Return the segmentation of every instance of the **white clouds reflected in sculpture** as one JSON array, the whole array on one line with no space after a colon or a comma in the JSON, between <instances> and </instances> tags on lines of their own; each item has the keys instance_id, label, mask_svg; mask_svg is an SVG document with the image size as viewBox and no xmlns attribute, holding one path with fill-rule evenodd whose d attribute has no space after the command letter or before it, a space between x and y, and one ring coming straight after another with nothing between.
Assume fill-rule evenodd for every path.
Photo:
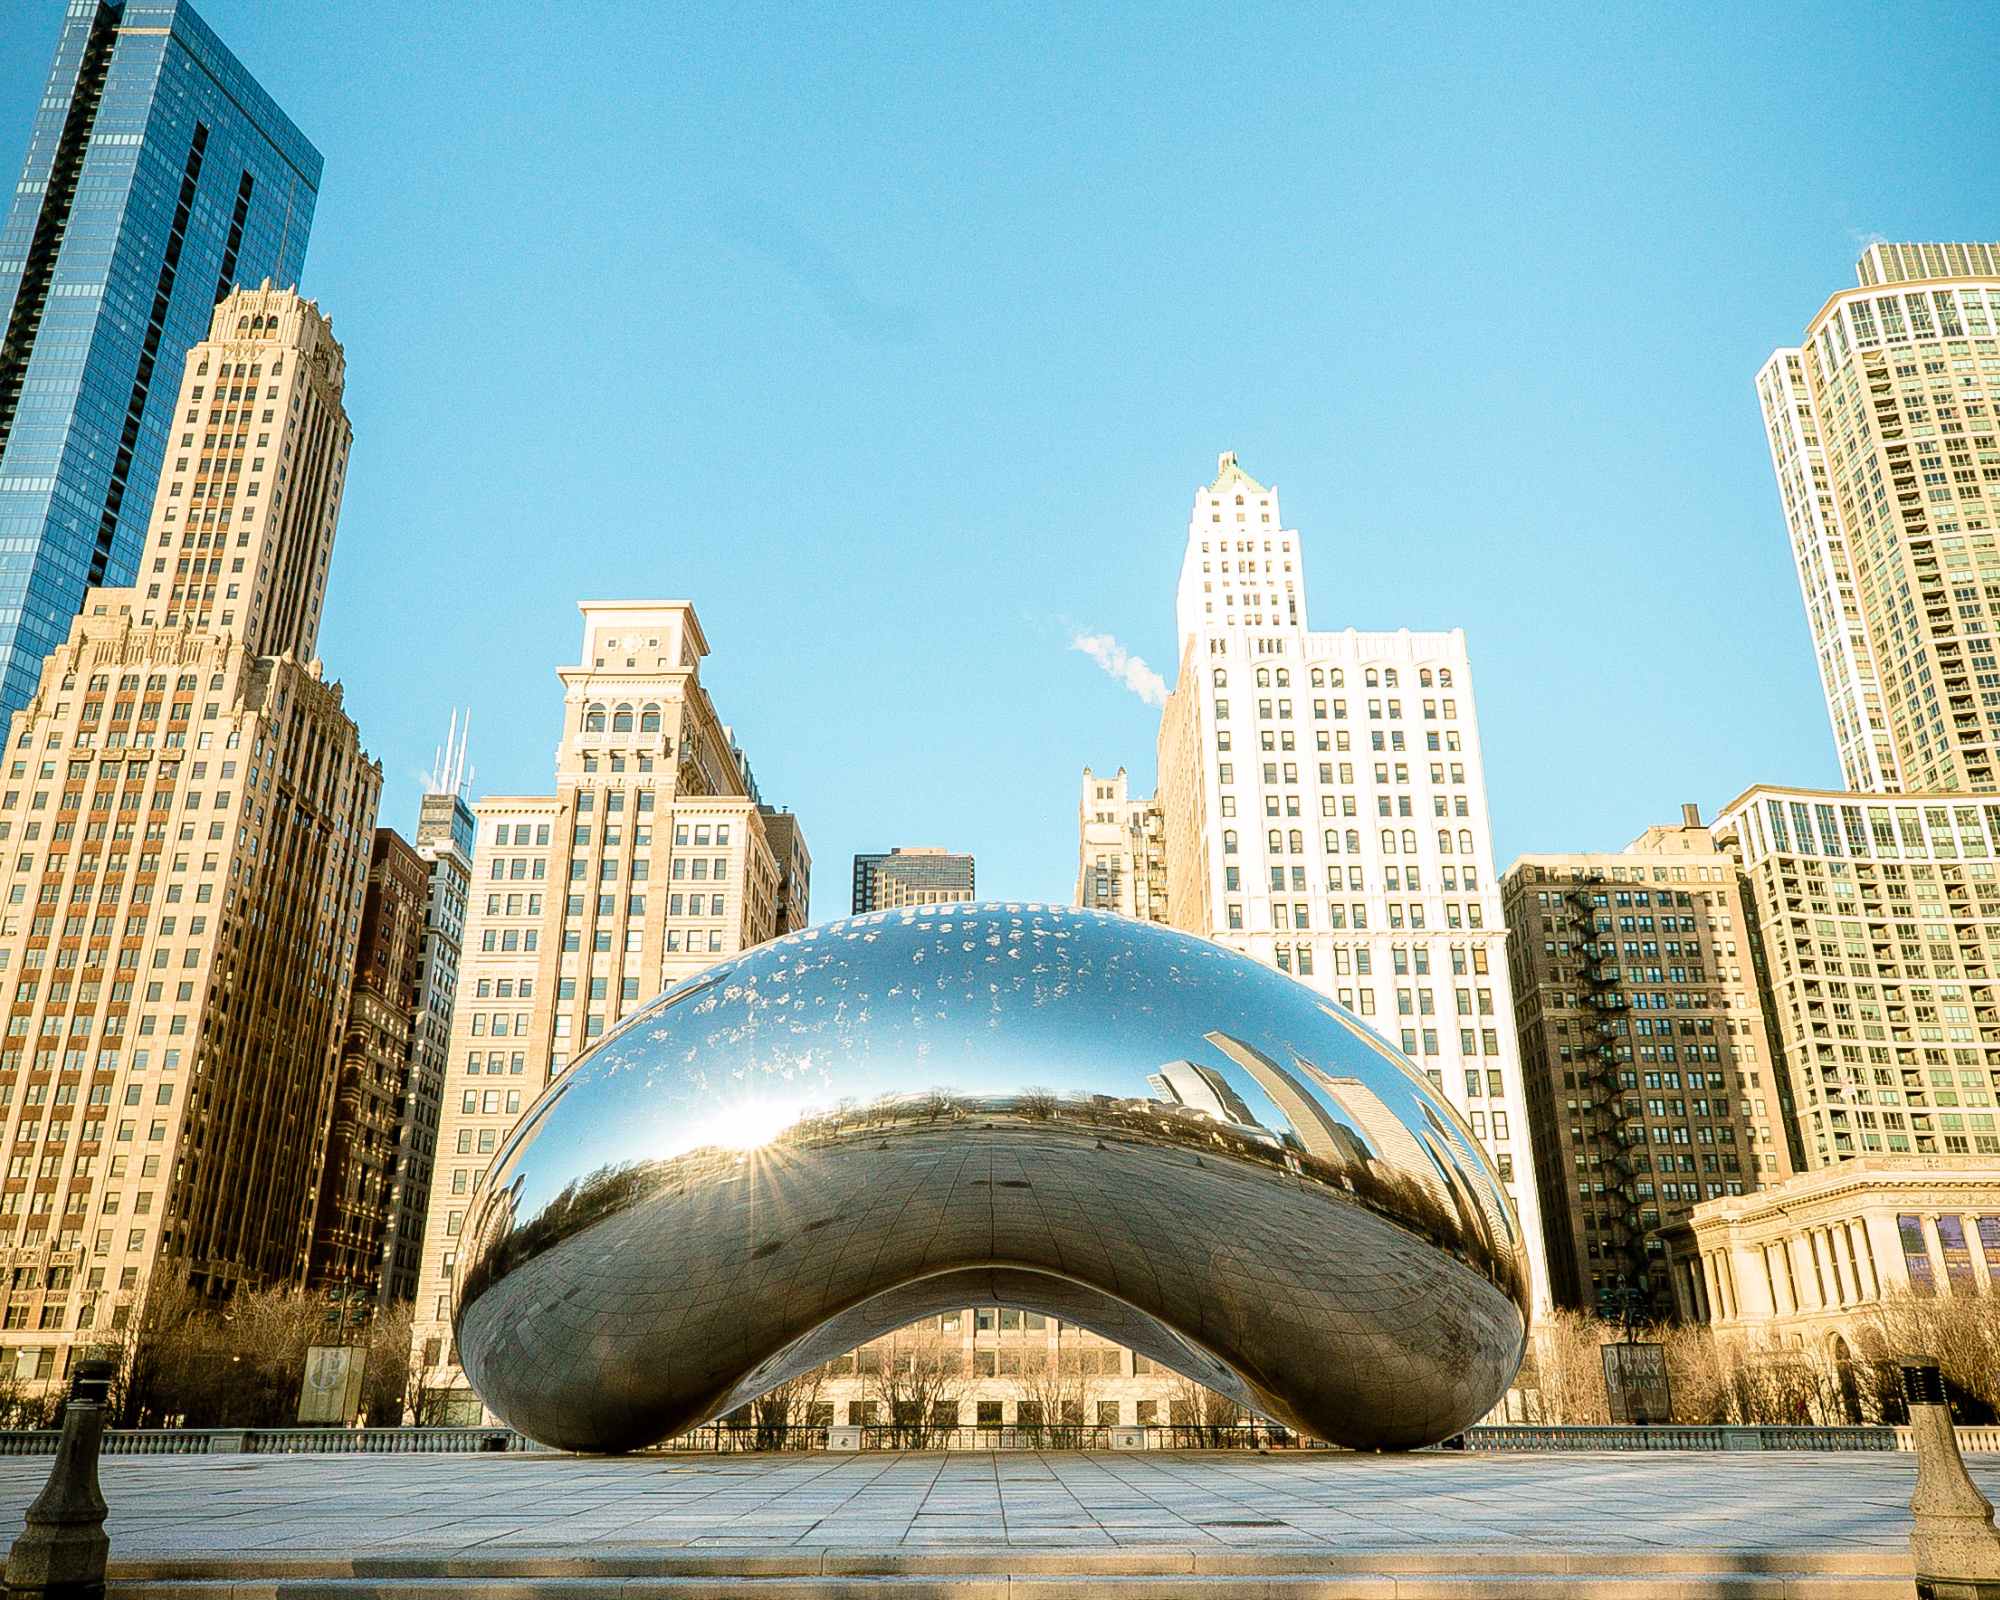
<instances>
[{"instance_id":1,"label":"white clouds reflected in sculpture","mask_svg":"<svg viewBox=\"0 0 2000 1600\"><path fill-rule=\"evenodd\" d=\"M1305 1433L1357 1447L1410 1448L1448 1436L1484 1415L1511 1381L1525 1348L1527 1289L1514 1216L1488 1161L1458 1116L1394 1050L1322 996L1219 945L1113 915L993 902L879 914L817 927L729 961L666 992L577 1062L533 1106L488 1172L472 1209L455 1318L466 1375L497 1414L538 1440L582 1450L635 1449L727 1412L789 1376L917 1317L970 1304L1018 1305L1089 1327Z\"/></svg>"}]
</instances>

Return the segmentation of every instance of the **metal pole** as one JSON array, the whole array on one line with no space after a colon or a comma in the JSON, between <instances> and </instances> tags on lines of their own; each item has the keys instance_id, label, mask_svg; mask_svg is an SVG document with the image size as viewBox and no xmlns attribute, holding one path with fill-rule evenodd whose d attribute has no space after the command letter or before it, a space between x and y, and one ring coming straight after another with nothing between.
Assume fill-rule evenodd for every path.
<instances>
[{"instance_id":1,"label":"metal pole","mask_svg":"<svg viewBox=\"0 0 2000 1600\"><path fill-rule=\"evenodd\" d=\"M117 1364L103 1358L84 1358L76 1366L54 1463L46 1486L26 1511L24 1532L12 1543L5 1569L6 1592L14 1600L102 1600L109 1543L103 1527L107 1509L98 1485L97 1466L104 1426L104 1403Z\"/></svg>"}]
</instances>

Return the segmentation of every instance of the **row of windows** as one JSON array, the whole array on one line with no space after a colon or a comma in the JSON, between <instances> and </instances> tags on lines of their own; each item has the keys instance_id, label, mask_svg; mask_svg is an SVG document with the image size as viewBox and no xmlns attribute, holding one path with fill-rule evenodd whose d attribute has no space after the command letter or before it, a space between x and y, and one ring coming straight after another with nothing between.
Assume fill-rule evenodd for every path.
<instances>
[{"instance_id":1,"label":"row of windows","mask_svg":"<svg viewBox=\"0 0 2000 1600\"><path fill-rule=\"evenodd\" d=\"M1291 687L1290 669L1284 667L1259 666L1255 671L1255 686L1262 688L1275 686L1280 688ZM1369 667L1364 670L1364 686L1370 688L1399 688L1399 669ZM1313 667L1310 676L1310 686L1340 688L1345 686L1344 669ZM1451 669L1420 668L1419 687L1451 688L1453 684ZM1212 674L1215 688L1228 688L1227 668L1217 667Z\"/></svg>"}]
</instances>

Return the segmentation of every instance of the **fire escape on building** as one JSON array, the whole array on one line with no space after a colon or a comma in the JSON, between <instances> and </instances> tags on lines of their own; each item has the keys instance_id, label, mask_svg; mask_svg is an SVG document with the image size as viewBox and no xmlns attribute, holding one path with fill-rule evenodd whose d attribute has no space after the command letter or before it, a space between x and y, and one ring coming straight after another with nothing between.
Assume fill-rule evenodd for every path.
<instances>
[{"instance_id":1,"label":"fire escape on building","mask_svg":"<svg viewBox=\"0 0 2000 1600\"><path fill-rule=\"evenodd\" d=\"M1600 1282L1597 1300L1600 1313L1622 1318L1644 1311L1663 1285L1652 1281L1637 1188L1646 1138L1635 1076L1629 1085L1622 1080L1616 1042L1620 1034L1614 1014L1626 1008L1610 915L1602 903L1603 874L1593 873L1575 880L1564 894L1579 936L1571 944L1579 960L1583 1002L1591 1011L1578 1081L1585 1101L1582 1123L1594 1171L1601 1174L1607 1211L1599 1214L1598 1240L1607 1281Z\"/></svg>"}]
</instances>

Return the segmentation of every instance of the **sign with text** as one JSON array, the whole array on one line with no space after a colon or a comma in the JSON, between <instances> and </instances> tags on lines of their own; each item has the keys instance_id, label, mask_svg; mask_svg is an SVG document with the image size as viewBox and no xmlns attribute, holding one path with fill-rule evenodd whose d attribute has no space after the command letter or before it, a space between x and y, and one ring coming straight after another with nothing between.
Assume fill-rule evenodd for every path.
<instances>
[{"instance_id":1,"label":"sign with text","mask_svg":"<svg viewBox=\"0 0 2000 1600\"><path fill-rule=\"evenodd\" d=\"M1664 1346L1657 1343L1632 1343L1604 1344L1602 1354L1610 1421L1615 1425L1640 1425L1663 1424L1671 1421L1670 1384Z\"/></svg>"}]
</instances>

